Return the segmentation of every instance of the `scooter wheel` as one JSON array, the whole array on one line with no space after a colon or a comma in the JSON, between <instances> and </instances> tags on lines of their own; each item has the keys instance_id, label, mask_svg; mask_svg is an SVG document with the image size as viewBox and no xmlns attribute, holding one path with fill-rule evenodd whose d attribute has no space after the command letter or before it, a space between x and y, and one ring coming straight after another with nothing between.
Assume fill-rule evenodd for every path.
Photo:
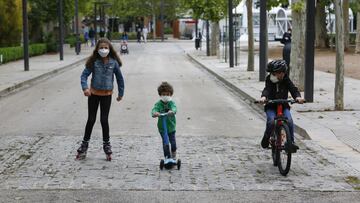
<instances>
[{"instance_id":1,"label":"scooter wheel","mask_svg":"<svg viewBox=\"0 0 360 203\"><path fill-rule=\"evenodd\" d=\"M164 166L164 161L165 160L161 159L160 164L160 169L163 170Z\"/></svg>"},{"instance_id":2,"label":"scooter wheel","mask_svg":"<svg viewBox=\"0 0 360 203\"><path fill-rule=\"evenodd\" d=\"M179 158L177 161L177 169L180 170L181 164L181 160Z\"/></svg>"}]
</instances>

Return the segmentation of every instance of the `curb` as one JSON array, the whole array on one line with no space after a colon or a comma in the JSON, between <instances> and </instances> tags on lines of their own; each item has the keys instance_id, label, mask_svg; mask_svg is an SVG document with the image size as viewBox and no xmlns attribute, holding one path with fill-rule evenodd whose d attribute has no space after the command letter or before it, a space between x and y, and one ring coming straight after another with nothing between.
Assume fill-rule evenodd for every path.
<instances>
[{"instance_id":1,"label":"curb","mask_svg":"<svg viewBox=\"0 0 360 203\"><path fill-rule=\"evenodd\" d=\"M35 77L24 81L13 85L0 91L0 99L5 97L16 91L23 89L30 86L31 85L35 84L40 81L45 80L51 77L66 71L68 69L69 69L74 66L85 61L86 60L86 56L85 58L69 64L54 70L47 72Z\"/></svg>"},{"instance_id":2,"label":"curb","mask_svg":"<svg viewBox=\"0 0 360 203\"><path fill-rule=\"evenodd\" d=\"M207 71L214 76L228 87L239 94L247 100L249 100L251 104L252 103L256 100L251 96L221 76L209 68L207 67L195 58L195 57L188 53L186 53L187 57L192 61L193 61ZM294 123L294 131L301 136L306 139L311 140L311 138L306 130L298 125ZM263 111L263 107L262 109L259 105L250 105L252 104L248 105L252 107L252 108L256 108L257 111ZM265 117L263 113L262 115Z\"/></svg>"}]
</instances>

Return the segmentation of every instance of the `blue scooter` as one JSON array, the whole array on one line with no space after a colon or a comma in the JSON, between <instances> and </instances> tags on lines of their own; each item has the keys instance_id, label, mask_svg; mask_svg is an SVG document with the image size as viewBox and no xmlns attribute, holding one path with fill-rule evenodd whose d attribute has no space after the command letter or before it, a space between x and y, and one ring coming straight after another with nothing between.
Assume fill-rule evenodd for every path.
<instances>
[{"instance_id":1,"label":"blue scooter","mask_svg":"<svg viewBox=\"0 0 360 203\"><path fill-rule=\"evenodd\" d=\"M165 157L165 159L161 159L160 163L160 167L161 171L165 166L165 169L170 169L174 167L176 165L178 170L180 170L181 165L181 161L182 160L178 159L177 160L170 157ZM164 131L163 140L165 147L169 148L169 142L168 131L167 126L166 119L169 114L170 113L162 113L159 115L162 120L163 128L164 126Z\"/></svg>"}]
</instances>

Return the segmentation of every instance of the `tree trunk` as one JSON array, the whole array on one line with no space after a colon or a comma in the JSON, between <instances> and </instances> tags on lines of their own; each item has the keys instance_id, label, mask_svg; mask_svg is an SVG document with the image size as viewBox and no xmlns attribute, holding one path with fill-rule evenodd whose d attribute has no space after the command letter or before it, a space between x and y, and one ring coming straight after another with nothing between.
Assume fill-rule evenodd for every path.
<instances>
[{"instance_id":1,"label":"tree trunk","mask_svg":"<svg viewBox=\"0 0 360 203\"><path fill-rule=\"evenodd\" d=\"M220 31L219 22L211 22L211 42L210 55L213 56L219 56L219 52L220 47L219 46L219 37Z\"/></svg>"},{"instance_id":2,"label":"tree trunk","mask_svg":"<svg viewBox=\"0 0 360 203\"><path fill-rule=\"evenodd\" d=\"M254 36L253 31L254 33L253 26L253 15L252 10L253 0L247 0L246 3L247 8L247 12L248 38L248 62L247 71L254 71Z\"/></svg>"},{"instance_id":3,"label":"tree trunk","mask_svg":"<svg viewBox=\"0 0 360 203\"><path fill-rule=\"evenodd\" d=\"M335 93L335 110L344 110L344 104L343 100L344 90L344 21L343 17L342 0L334 0L335 11L336 19L336 69Z\"/></svg>"},{"instance_id":4,"label":"tree trunk","mask_svg":"<svg viewBox=\"0 0 360 203\"><path fill-rule=\"evenodd\" d=\"M360 53L360 12L358 12L357 15L357 29L356 40L356 44L355 53L358 54Z\"/></svg>"},{"instance_id":5,"label":"tree trunk","mask_svg":"<svg viewBox=\"0 0 360 203\"><path fill-rule=\"evenodd\" d=\"M349 0L343 0L343 13L344 29L344 49L346 52L349 48L350 41L349 36L350 31L349 28Z\"/></svg>"},{"instance_id":6,"label":"tree trunk","mask_svg":"<svg viewBox=\"0 0 360 203\"><path fill-rule=\"evenodd\" d=\"M153 14L153 26L152 24L153 28L153 41L157 40L156 39L156 16L157 15Z\"/></svg>"},{"instance_id":7,"label":"tree trunk","mask_svg":"<svg viewBox=\"0 0 360 203\"><path fill-rule=\"evenodd\" d=\"M299 88L300 92L304 90L305 65L305 39L306 19L306 15L305 11L306 6L304 3L304 8L300 11L292 11L292 38L290 66L290 76L295 85ZM291 3L297 3L303 0L295 0Z\"/></svg>"},{"instance_id":8,"label":"tree trunk","mask_svg":"<svg viewBox=\"0 0 360 203\"><path fill-rule=\"evenodd\" d=\"M329 48L329 39L327 33L326 25L326 21L325 4L320 3L320 0L317 0L316 12L315 17L315 44L316 48Z\"/></svg>"}]
</instances>

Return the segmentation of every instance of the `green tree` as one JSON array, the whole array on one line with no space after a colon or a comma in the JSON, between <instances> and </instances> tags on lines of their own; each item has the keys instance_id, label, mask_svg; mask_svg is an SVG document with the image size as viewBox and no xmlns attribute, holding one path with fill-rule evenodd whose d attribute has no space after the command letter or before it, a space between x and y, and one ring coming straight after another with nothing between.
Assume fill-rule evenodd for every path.
<instances>
[{"instance_id":1,"label":"green tree","mask_svg":"<svg viewBox=\"0 0 360 203\"><path fill-rule=\"evenodd\" d=\"M291 5L292 13L292 39L290 67L290 76L294 83L298 86L300 90L304 90L305 66L305 41L306 19L306 0L293 0Z\"/></svg>"},{"instance_id":2,"label":"green tree","mask_svg":"<svg viewBox=\"0 0 360 203\"><path fill-rule=\"evenodd\" d=\"M335 91L335 110L344 110L344 100L343 102L344 94L344 43L345 45L344 38L344 19L343 11L344 13L343 7L342 0L334 0L334 4L336 19L336 35L337 33L336 42L336 70Z\"/></svg>"},{"instance_id":3,"label":"green tree","mask_svg":"<svg viewBox=\"0 0 360 203\"><path fill-rule=\"evenodd\" d=\"M29 17L30 37L31 41L35 42L36 41L42 41L45 34L50 34L46 32L51 32L54 25L58 25L58 0L48 1L50 0L29 0L29 11L28 15ZM63 0L64 23L66 28L70 27L69 25L71 24L75 14L74 9L75 11L75 0ZM79 9L80 13L88 14L91 13L91 8L92 4L91 2L83 1L79 0ZM50 28L44 31L44 27Z\"/></svg>"},{"instance_id":4,"label":"green tree","mask_svg":"<svg viewBox=\"0 0 360 203\"><path fill-rule=\"evenodd\" d=\"M360 2L357 0L354 0L350 1L350 8L352 9L353 13L356 13L357 19L357 23L356 28L357 26L356 37L356 42L355 53L360 53Z\"/></svg>"},{"instance_id":5,"label":"green tree","mask_svg":"<svg viewBox=\"0 0 360 203\"><path fill-rule=\"evenodd\" d=\"M343 11L344 29L344 48L346 52L349 48L350 40L350 36L349 19L349 9L350 3L349 5L349 0L342 0L343 7Z\"/></svg>"},{"instance_id":6,"label":"green tree","mask_svg":"<svg viewBox=\"0 0 360 203\"><path fill-rule=\"evenodd\" d=\"M253 19L253 11L252 13L253 5L253 0L246 0L247 13L247 17L248 23L247 22L248 28L248 60L247 71L254 71L254 38Z\"/></svg>"},{"instance_id":7,"label":"green tree","mask_svg":"<svg viewBox=\"0 0 360 203\"><path fill-rule=\"evenodd\" d=\"M21 41L22 23L22 18L21 11L22 7L21 4L21 0L17 0L13 1L0 1L0 47L13 46L19 45Z\"/></svg>"},{"instance_id":8,"label":"green tree","mask_svg":"<svg viewBox=\"0 0 360 203\"><path fill-rule=\"evenodd\" d=\"M326 22L326 11L325 13L326 6L329 6L331 2L331 0L317 0L315 16L315 46L318 48L328 48L329 46L329 37L327 33Z\"/></svg>"},{"instance_id":9,"label":"green tree","mask_svg":"<svg viewBox=\"0 0 360 203\"><path fill-rule=\"evenodd\" d=\"M129 19L136 20L140 17L153 17L153 23L156 23L156 20L160 17L161 11L160 6L161 8L161 2L163 1L164 5L164 20L171 20L176 19L177 15L180 11L179 10L179 0L109 0L105 1L112 5L109 11L111 16L118 17L122 21L126 21ZM155 31L154 33L153 32L155 38Z\"/></svg>"},{"instance_id":10,"label":"green tree","mask_svg":"<svg viewBox=\"0 0 360 203\"><path fill-rule=\"evenodd\" d=\"M211 21L211 42L210 55L219 55L219 39L218 37L220 33L219 21L225 17L227 13L228 9L228 0L182 0L181 3L182 6L187 9L191 9L193 14L193 18L198 19L202 19ZM233 0L233 5L236 6L239 4L240 0Z\"/></svg>"}]
</instances>

